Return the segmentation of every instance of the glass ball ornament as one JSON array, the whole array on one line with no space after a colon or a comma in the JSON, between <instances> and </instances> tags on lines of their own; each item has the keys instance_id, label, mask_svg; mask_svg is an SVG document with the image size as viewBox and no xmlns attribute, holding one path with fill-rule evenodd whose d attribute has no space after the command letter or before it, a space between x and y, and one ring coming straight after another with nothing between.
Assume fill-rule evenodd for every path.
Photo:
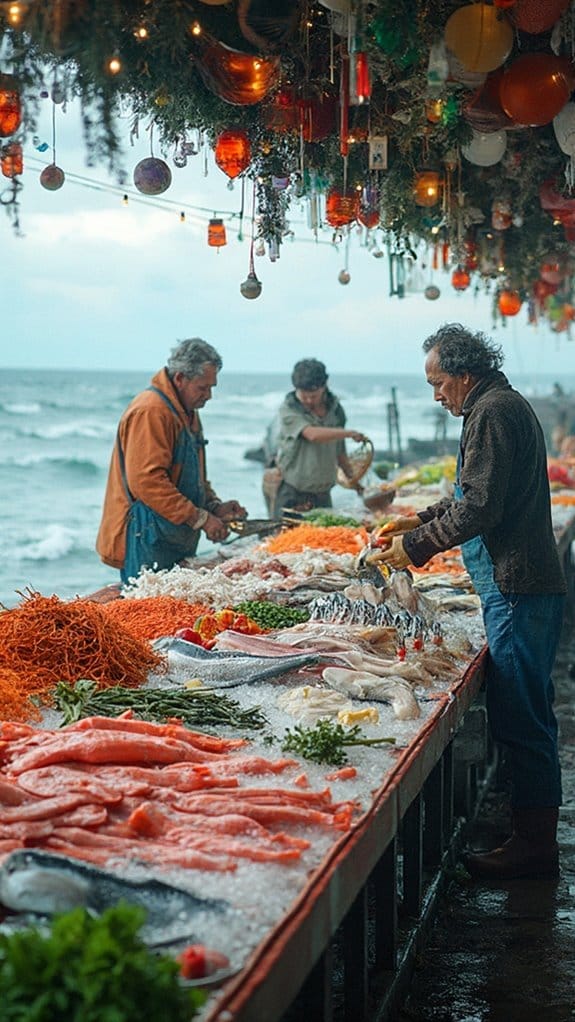
<instances>
[{"instance_id":1,"label":"glass ball ornament","mask_svg":"<svg viewBox=\"0 0 575 1022\"><path fill-rule=\"evenodd\" d=\"M148 157L140 161L136 166L133 173L133 179L135 187L143 194L150 195L156 195L161 194L169 188L172 180L172 175L169 166L163 160L152 157Z\"/></svg>"},{"instance_id":2,"label":"glass ball ornament","mask_svg":"<svg viewBox=\"0 0 575 1022\"><path fill-rule=\"evenodd\" d=\"M255 299L259 297L262 291L262 283L259 281L254 272L249 272L247 278L240 286L240 291L243 297L247 299Z\"/></svg>"},{"instance_id":3,"label":"glass ball ornament","mask_svg":"<svg viewBox=\"0 0 575 1022\"><path fill-rule=\"evenodd\" d=\"M351 277L350 273L346 269L342 269L338 276L338 280L341 285L346 285L350 283Z\"/></svg>"},{"instance_id":4,"label":"glass ball ornament","mask_svg":"<svg viewBox=\"0 0 575 1022\"><path fill-rule=\"evenodd\" d=\"M424 297L428 300L433 301L437 300L440 296L440 289L436 285L430 284L425 288L424 293Z\"/></svg>"},{"instance_id":5,"label":"glass ball ornament","mask_svg":"<svg viewBox=\"0 0 575 1022\"><path fill-rule=\"evenodd\" d=\"M43 169L40 176L40 183L43 188L50 191L55 191L61 188L65 180L65 175L63 170L54 164L50 164Z\"/></svg>"}]
</instances>

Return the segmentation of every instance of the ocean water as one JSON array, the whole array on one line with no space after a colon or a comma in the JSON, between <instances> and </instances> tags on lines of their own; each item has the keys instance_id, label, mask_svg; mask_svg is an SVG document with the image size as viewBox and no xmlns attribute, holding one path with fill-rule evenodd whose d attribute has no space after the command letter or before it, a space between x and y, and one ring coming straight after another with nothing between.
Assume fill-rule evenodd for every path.
<instances>
[{"instance_id":1,"label":"ocean water","mask_svg":"<svg viewBox=\"0 0 575 1022\"><path fill-rule=\"evenodd\" d=\"M118 572L101 563L94 549L110 457L119 416L134 395L148 385L152 372L2 369L0 373L0 601L6 607L15 606L26 589L68 598L89 593L119 579ZM243 457L247 449L259 447L268 425L291 383L284 373L233 374L223 371L213 397L201 413L208 445L208 476L222 499L238 498L252 517L267 517L261 489L262 465ZM388 406L395 392L402 442L409 438L432 439L438 410L422 375L332 375L329 383L344 405L349 426L365 432L380 451L388 447ZM362 508L356 496L338 486L334 490L334 505L343 509ZM447 436L457 437L461 422L450 417L447 422ZM550 390L553 381L538 378L538 391ZM199 552L208 552L213 546L202 536ZM522 390L521 380L513 379L512 383ZM533 383L524 380L526 394ZM565 383L575 387L575 377Z\"/></svg>"}]
</instances>

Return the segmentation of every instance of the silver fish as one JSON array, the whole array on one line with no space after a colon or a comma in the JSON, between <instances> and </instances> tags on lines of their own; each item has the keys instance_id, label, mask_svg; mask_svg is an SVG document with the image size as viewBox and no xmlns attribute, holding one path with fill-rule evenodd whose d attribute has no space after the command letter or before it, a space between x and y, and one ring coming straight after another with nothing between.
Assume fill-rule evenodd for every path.
<instances>
[{"instance_id":1,"label":"silver fish","mask_svg":"<svg viewBox=\"0 0 575 1022\"><path fill-rule=\"evenodd\" d=\"M15 850L5 858L0 867L0 903L13 911L48 916L82 906L98 914L121 901L140 906L146 910L146 919L140 931L141 938L149 946L153 946L202 939L193 929L201 912L226 914L232 907L226 900L201 898L155 878L132 880L69 857L37 849Z\"/></svg>"},{"instance_id":2,"label":"silver fish","mask_svg":"<svg viewBox=\"0 0 575 1022\"><path fill-rule=\"evenodd\" d=\"M301 667L316 663L325 658L318 654L286 654L285 656L263 657L237 651L232 652L209 650L177 638L163 637L154 641L153 648L168 654L168 668L178 665L185 667L191 677L197 677L214 688L227 688L277 677L283 674L298 671Z\"/></svg>"}]
</instances>

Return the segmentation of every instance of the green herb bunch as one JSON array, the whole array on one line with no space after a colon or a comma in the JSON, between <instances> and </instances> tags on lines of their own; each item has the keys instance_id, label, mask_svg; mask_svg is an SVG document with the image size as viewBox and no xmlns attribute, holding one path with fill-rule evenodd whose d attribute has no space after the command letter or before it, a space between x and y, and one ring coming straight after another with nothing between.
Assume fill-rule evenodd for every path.
<instances>
[{"instance_id":1,"label":"green herb bunch","mask_svg":"<svg viewBox=\"0 0 575 1022\"><path fill-rule=\"evenodd\" d=\"M190 1022L205 999L204 992L184 987L179 980L179 965L172 957L152 953L136 935L145 918L145 911L139 907L120 904L93 918L83 907L53 918L49 932L33 927L0 936L0 1016L3 1022L152 1022Z\"/></svg>"},{"instance_id":2,"label":"green herb bunch","mask_svg":"<svg viewBox=\"0 0 575 1022\"><path fill-rule=\"evenodd\" d=\"M282 606L271 601L261 600L243 601L234 607L235 611L246 615L262 629L273 630L292 626L307 621L310 613L305 609L300 609Z\"/></svg>"},{"instance_id":3,"label":"green herb bunch","mask_svg":"<svg viewBox=\"0 0 575 1022\"><path fill-rule=\"evenodd\" d=\"M340 723L335 723L328 719L322 719L312 728L306 728L296 725L293 730L287 730L282 745L282 751L287 752L292 752L313 761L337 766L341 766L348 762L346 747L362 745L395 744L395 738L367 738L361 734L361 728L357 725L351 728L344 728Z\"/></svg>"}]
</instances>

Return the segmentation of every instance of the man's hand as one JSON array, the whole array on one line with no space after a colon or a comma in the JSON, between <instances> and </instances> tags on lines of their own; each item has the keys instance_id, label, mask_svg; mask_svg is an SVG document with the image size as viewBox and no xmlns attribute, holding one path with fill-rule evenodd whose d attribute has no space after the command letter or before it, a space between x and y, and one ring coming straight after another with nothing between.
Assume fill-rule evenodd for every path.
<instances>
[{"instance_id":1,"label":"man's hand","mask_svg":"<svg viewBox=\"0 0 575 1022\"><path fill-rule=\"evenodd\" d=\"M392 538L413 530L423 524L418 515L411 515L409 516L401 516L387 523L378 530L377 535L378 539Z\"/></svg>"},{"instance_id":2,"label":"man's hand","mask_svg":"<svg viewBox=\"0 0 575 1022\"><path fill-rule=\"evenodd\" d=\"M388 547L380 550L376 549L365 557L365 562L369 564L378 564L382 563L396 570L400 570L410 565L410 559L403 546L403 540L401 536L395 536Z\"/></svg>"},{"instance_id":3,"label":"man's hand","mask_svg":"<svg viewBox=\"0 0 575 1022\"><path fill-rule=\"evenodd\" d=\"M228 536L229 532L225 523L219 517L214 514L208 514L206 521L202 527L202 529L209 540L213 542L219 542L224 540Z\"/></svg>"},{"instance_id":4,"label":"man's hand","mask_svg":"<svg viewBox=\"0 0 575 1022\"><path fill-rule=\"evenodd\" d=\"M237 500L231 500L226 502L223 502L215 509L214 514L221 522L228 522L240 519L246 519L248 512Z\"/></svg>"}]
</instances>

